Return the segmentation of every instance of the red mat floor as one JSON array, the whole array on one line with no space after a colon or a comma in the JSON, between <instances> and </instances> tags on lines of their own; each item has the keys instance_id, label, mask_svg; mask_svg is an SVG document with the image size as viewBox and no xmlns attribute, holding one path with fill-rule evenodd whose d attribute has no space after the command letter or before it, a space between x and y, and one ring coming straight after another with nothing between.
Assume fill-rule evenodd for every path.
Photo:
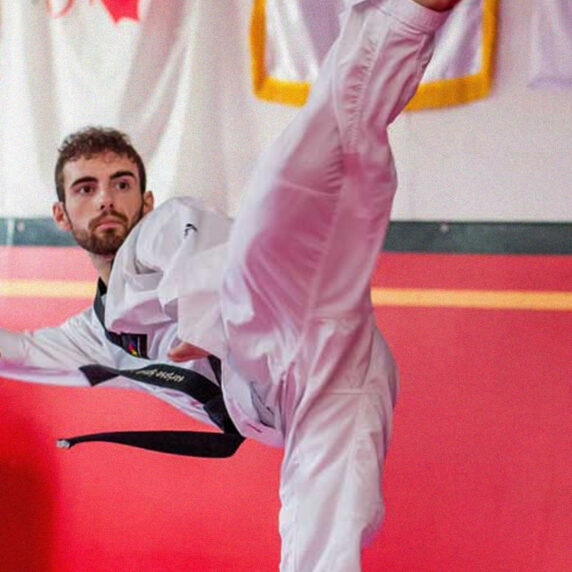
<instances>
[{"instance_id":1,"label":"red mat floor","mask_svg":"<svg viewBox=\"0 0 572 572\"><path fill-rule=\"evenodd\" d=\"M364 554L364 571L475 572L526 571L567 572L572 569L572 383L572 312L568 309L523 310L518 307L500 308L449 307L450 290L550 292L567 296L572 282L572 257L384 254L373 282L374 287L435 292L431 302L423 306L391 302L376 309L378 320L400 364L402 384L396 415L394 438L387 463L384 487L388 513L382 532ZM5 572L116 572L133 571L262 572L278 570L279 553L277 489L280 452L248 441L231 460L199 460L150 453L107 444L95 444L68 451L55 449L55 439L65 435L118 429L165 428L182 429L197 426L181 414L146 395L115 389L66 389L0 380L0 571ZM89 304L89 299L30 296L9 289L18 279L88 281L95 276L83 254L74 248L0 248L0 327L19 329L54 323Z\"/></svg>"}]
</instances>

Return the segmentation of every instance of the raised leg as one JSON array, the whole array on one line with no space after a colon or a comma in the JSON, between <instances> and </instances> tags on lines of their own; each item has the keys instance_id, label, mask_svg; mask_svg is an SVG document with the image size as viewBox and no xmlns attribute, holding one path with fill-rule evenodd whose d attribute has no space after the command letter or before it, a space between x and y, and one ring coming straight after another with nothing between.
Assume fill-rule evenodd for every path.
<instances>
[{"instance_id":1,"label":"raised leg","mask_svg":"<svg viewBox=\"0 0 572 572\"><path fill-rule=\"evenodd\" d=\"M376 530L384 514L380 490L382 466L390 435L392 412L397 386L397 373L391 354L376 327L369 296L370 277L385 234L397 182L386 129L414 93L432 51L433 34L446 17L411 0L366 0L349 2L339 36L325 62L308 104L262 159L250 185L249 194L233 230L229 262L223 285L222 306L232 365L253 383L256 393L275 414L285 441L280 490L281 502L282 571L349 572L360 570L360 549Z\"/></svg>"},{"instance_id":2,"label":"raised leg","mask_svg":"<svg viewBox=\"0 0 572 572\"><path fill-rule=\"evenodd\" d=\"M315 316L343 316L369 308L369 282L386 230L397 182L386 129L412 96L431 55L434 31L445 18L442 14L424 8L412 0L354 0L345 12L340 35L327 57L307 104L261 159L250 183L244 204L233 228L228 264L222 291L223 318L234 364L247 378L263 383L281 378L297 352L308 323Z\"/></svg>"}]
</instances>

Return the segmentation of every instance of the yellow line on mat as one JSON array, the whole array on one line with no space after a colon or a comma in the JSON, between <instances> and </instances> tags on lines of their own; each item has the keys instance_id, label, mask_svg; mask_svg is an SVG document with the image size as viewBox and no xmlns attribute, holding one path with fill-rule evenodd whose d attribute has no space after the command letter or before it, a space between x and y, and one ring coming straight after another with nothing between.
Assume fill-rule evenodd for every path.
<instances>
[{"instance_id":1,"label":"yellow line on mat","mask_svg":"<svg viewBox=\"0 0 572 572\"><path fill-rule=\"evenodd\" d=\"M375 306L407 306L442 307L497 309L534 310L572 310L572 292L546 291L500 290L431 289L420 289L408 288L404 289L374 288L372 292L372 301Z\"/></svg>"},{"instance_id":2,"label":"yellow line on mat","mask_svg":"<svg viewBox=\"0 0 572 572\"><path fill-rule=\"evenodd\" d=\"M548 291L500 290L438 289L402 288L372 288L372 301L375 306L440 307L530 310L551 310L568 311L572 310L572 292ZM95 284L91 281L25 280L0 280L0 297L24 298L28 297L47 298L76 298L91 299L95 291Z\"/></svg>"},{"instance_id":3,"label":"yellow line on mat","mask_svg":"<svg viewBox=\"0 0 572 572\"><path fill-rule=\"evenodd\" d=\"M95 293L95 281L51 280L34 280L14 279L12 280L0 280L0 297L25 297L68 298L85 298L89 299L93 297Z\"/></svg>"}]
</instances>

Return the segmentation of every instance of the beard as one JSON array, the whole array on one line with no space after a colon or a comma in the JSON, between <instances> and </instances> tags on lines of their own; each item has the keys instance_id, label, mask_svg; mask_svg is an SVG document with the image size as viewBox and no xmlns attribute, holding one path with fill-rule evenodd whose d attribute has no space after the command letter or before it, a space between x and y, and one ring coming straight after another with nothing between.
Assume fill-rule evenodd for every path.
<instances>
[{"instance_id":1,"label":"beard","mask_svg":"<svg viewBox=\"0 0 572 572\"><path fill-rule=\"evenodd\" d=\"M114 256L117 252L125 240L132 229L143 216L143 207L137 216L131 221L124 215L112 210L101 214L90 222L87 230L71 228L72 234L75 240L80 247L92 254L104 256ZM112 218L121 224L108 229L98 230L98 226L102 219Z\"/></svg>"}]
</instances>

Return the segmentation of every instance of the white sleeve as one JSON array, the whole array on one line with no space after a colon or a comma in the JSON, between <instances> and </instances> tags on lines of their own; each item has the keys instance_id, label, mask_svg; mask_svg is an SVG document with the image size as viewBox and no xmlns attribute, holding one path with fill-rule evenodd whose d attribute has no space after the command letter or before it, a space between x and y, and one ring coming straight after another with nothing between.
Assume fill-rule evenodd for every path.
<instances>
[{"instance_id":1,"label":"white sleeve","mask_svg":"<svg viewBox=\"0 0 572 572\"><path fill-rule=\"evenodd\" d=\"M89 386L87 380L78 369L81 365L96 363L113 366L111 355L106 348L102 329L98 329L91 308L70 318L59 326L23 332L11 332L0 328L0 375L15 378L54 384Z\"/></svg>"},{"instance_id":2,"label":"white sleeve","mask_svg":"<svg viewBox=\"0 0 572 572\"><path fill-rule=\"evenodd\" d=\"M169 327L176 328L177 337L220 355L222 332L220 318L219 292L223 267L226 257L226 245L232 222L229 218L202 205L190 197L181 197L167 201L146 216L131 233L115 258L107 292L105 318L107 328L112 331L146 334L155 355L149 357L161 359L170 348L162 346L156 338L163 335ZM183 300L194 309L193 316L178 311ZM186 323L179 323L179 316L184 316Z\"/></svg>"}]
</instances>

